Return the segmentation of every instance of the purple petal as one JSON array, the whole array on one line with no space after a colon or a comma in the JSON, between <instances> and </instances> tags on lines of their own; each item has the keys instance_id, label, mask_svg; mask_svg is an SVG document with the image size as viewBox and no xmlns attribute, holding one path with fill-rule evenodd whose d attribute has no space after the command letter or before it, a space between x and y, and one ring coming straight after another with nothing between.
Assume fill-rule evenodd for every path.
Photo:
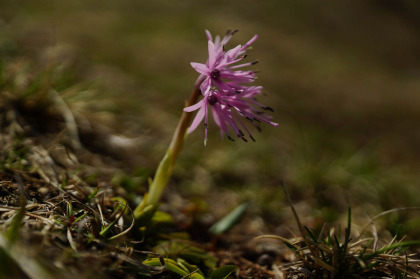
<instances>
[{"instance_id":1,"label":"purple petal","mask_svg":"<svg viewBox=\"0 0 420 279\"><path fill-rule=\"evenodd\" d=\"M190 133L192 132L196 129L203 119L205 115L205 108L203 105L197 113L190 127L189 128L188 133Z\"/></svg>"},{"instance_id":2,"label":"purple petal","mask_svg":"<svg viewBox=\"0 0 420 279\"><path fill-rule=\"evenodd\" d=\"M226 52L226 56L228 57L229 61L226 62L229 62L235 59L238 55L241 49L241 45L239 45L234 48Z\"/></svg>"},{"instance_id":3,"label":"purple petal","mask_svg":"<svg viewBox=\"0 0 420 279\"><path fill-rule=\"evenodd\" d=\"M216 106L212 106L212 112L215 122L220 128L221 135L222 137L226 134L227 136L228 132L228 128L226 124L225 116L222 111L222 110L219 105L214 105Z\"/></svg>"},{"instance_id":4,"label":"purple petal","mask_svg":"<svg viewBox=\"0 0 420 279\"><path fill-rule=\"evenodd\" d=\"M258 35L253 35L255 36L251 38L248 42L243 45L241 49L244 50L247 48L254 42L258 39Z\"/></svg>"},{"instance_id":5,"label":"purple petal","mask_svg":"<svg viewBox=\"0 0 420 279\"><path fill-rule=\"evenodd\" d=\"M201 83L200 88L201 92L203 95L207 95L210 90L212 82L210 78L211 77L208 77Z\"/></svg>"},{"instance_id":6,"label":"purple petal","mask_svg":"<svg viewBox=\"0 0 420 279\"><path fill-rule=\"evenodd\" d=\"M206 36L208 40L208 41L212 41L212 36L209 30L205 30Z\"/></svg>"},{"instance_id":7,"label":"purple petal","mask_svg":"<svg viewBox=\"0 0 420 279\"><path fill-rule=\"evenodd\" d=\"M208 50L209 54L208 65L209 72L213 68L217 58L217 48L215 44L214 45L212 41L208 41Z\"/></svg>"},{"instance_id":8,"label":"purple petal","mask_svg":"<svg viewBox=\"0 0 420 279\"><path fill-rule=\"evenodd\" d=\"M201 74L206 75L208 75L210 71L209 71L208 67L204 64L200 63L192 62L190 63L193 68L198 72Z\"/></svg>"},{"instance_id":9,"label":"purple petal","mask_svg":"<svg viewBox=\"0 0 420 279\"><path fill-rule=\"evenodd\" d=\"M194 111L203 106L204 99L195 104L191 106L187 107L183 109L186 112L190 112Z\"/></svg>"}]
</instances>

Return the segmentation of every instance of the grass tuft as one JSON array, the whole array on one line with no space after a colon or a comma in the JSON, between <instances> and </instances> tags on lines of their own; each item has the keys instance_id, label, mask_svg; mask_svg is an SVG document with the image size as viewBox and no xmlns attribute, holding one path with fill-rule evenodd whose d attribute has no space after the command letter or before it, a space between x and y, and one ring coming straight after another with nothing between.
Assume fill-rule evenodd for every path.
<instances>
[{"instance_id":1,"label":"grass tuft","mask_svg":"<svg viewBox=\"0 0 420 279\"><path fill-rule=\"evenodd\" d=\"M281 183L298 226L301 233L300 238L292 241L279 236L271 235L262 235L256 239L269 238L277 239L281 241L297 256L297 260L287 264L283 264L280 269L286 276L286 278L315 278L419 278L420 274L418 267L420 261L415 253L411 253L408 251L420 245L420 241L396 241L396 236L388 243L383 243L381 248L377 249L377 245L378 241L377 236L362 238L362 236L366 231L366 226L357 237L352 234L352 221L351 208L348 209L347 218L347 226L344 230L344 235L340 227L336 232L333 227L329 232L324 232L325 224L319 233L309 228L303 227L286 188L283 183ZM374 217L368 225L373 224L373 220L390 213L398 211L398 209L394 209L380 214Z\"/></svg>"}]
</instances>

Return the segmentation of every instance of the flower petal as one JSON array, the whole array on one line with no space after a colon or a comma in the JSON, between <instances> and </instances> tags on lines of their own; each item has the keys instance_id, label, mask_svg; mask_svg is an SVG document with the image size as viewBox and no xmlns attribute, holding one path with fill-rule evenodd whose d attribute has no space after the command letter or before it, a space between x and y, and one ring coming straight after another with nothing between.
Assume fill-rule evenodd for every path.
<instances>
[{"instance_id":1,"label":"flower petal","mask_svg":"<svg viewBox=\"0 0 420 279\"><path fill-rule=\"evenodd\" d=\"M244 50L247 48L254 42L258 39L258 35L254 35L248 42L243 45L241 49Z\"/></svg>"},{"instance_id":2,"label":"flower petal","mask_svg":"<svg viewBox=\"0 0 420 279\"><path fill-rule=\"evenodd\" d=\"M210 71L209 71L208 67L204 64L200 63L192 62L190 63L193 68L198 72L201 74L206 75L208 75Z\"/></svg>"},{"instance_id":3,"label":"flower petal","mask_svg":"<svg viewBox=\"0 0 420 279\"><path fill-rule=\"evenodd\" d=\"M211 81L210 77L208 77L201 83L200 88L201 92L204 96L208 94L211 88L212 81Z\"/></svg>"},{"instance_id":4,"label":"flower petal","mask_svg":"<svg viewBox=\"0 0 420 279\"><path fill-rule=\"evenodd\" d=\"M187 107L183 109L186 112L191 112L196 110L202 106L203 106L204 99L191 106Z\"/></svg>"},{"instance_id":5,"label":"flower petal","mask_svg":"<svg viewBox=\"0 0 420 279\"><path fill-rule=\"evenodd\" d=\"M212 36L209 30L205 30L206 36L208 40L209 41L213 41Z\"/></svg>"},{"instance_id":6,"label":"flower petal","mask_svg":"<svg viewBox=\"0 0 420 279\"><path fill-rule=\"evenodd\" d=\"M208 47L209 57L207 67L208 65L208 69L212 69L213 68L217 58L217 47L212 41L208 41Z\"/></svg>"},{"instance_id":7,"label":"flower petal","mask_svg":"<svg viewBox=\"0 0 420 279\"><path fill-rule=\"evenodd\" d=\"M188 133L190 133L194 131L202 121L205 115L205 106L202 106L198 112L197 113L190 127L189 128Z\"/></svg>"}]
</instances>

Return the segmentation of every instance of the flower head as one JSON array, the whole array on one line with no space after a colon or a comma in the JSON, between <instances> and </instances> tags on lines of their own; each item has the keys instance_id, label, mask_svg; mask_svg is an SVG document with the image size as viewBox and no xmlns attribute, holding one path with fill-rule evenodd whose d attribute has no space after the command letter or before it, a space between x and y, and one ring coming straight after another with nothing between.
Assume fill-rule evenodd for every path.
<instances>
[{"instance_id":1,"label":"flower head","mask_svg":"<svg viewBox=\"0 0 420 279\"><path fill-rule=\"evenodd\" d=\"M256 101L255 97L261 93L262 86L251 86L247 85L255 80L255 72L251 71L236 70L243 67L253 65L257 63L255 62L236 64L246 57L246 49L259 37L256 35L244 45L239 45L232 49L225 51L225 45L231 38L236 31L230 32L229 30L223 39L218 36L213 40L209 31L207 31L209 58L205 64L193 62L191 64L194 69L201 74L196 85L199 86L204 99L193 105L184 109L186 112L198 111L188 131L190 133L196 129L203 119L205 123L205 138L204 142L207 146L208 109L211 108L212 116L215 122L220 128L222 138L225 134L229 139L234 140L229 133L230 128L242 140L247 141L247 135L252 141L256 141L244 123L244 120L248 121L260 131L259 123L264 122L276 127L279 125L271 121L271 117L266 115L264 111L273 111L270 107L262 105Z\"/></svg>"},{"instance_id":2,"label":"flower head","mask_svg":"<svg viewBox=\"0 0 420 279\"><path fill-rule=\"evenodd\" d=\"M213 42L210 32L206 30L208 41L208 46L209 58L205 64L193 62L191 64L196 71L200 73L199 81L201 82L200 89L204 95L213 86L219 87L224 86L223 90L229 90L224 84L223 80L229 80L236 83L249 83L255 81L255 73L252 71L241 71L236 69L258 63L258 61L237 65L233 65L246 57L246 49L259 37L256 35L243 46L240 45L228 51L223 50L225 45L237 31L228 31L224 38L222 40L218 35Z\"/></svg>"}]
</instances>

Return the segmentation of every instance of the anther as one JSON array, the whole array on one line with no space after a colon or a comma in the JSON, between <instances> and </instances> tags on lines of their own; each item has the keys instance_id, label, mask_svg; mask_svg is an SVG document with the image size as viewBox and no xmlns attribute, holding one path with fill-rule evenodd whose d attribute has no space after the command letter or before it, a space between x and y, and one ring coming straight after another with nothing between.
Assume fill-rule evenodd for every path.
<instances>
[{"instance_id":1,"label":"anther","mask_svg":"<svg viewBox=\"0 0 420 279\"><path fill-rule=\"evenodd\" d=\"M257 142L256 141L252 135L249 135L249 136L253 142Z\"/></svg>"},{"instance_id":2,"label":"anther","mask_svg":"<svg viewBox=\"0 0 420 279\"><path fill-rule=\"evenodd\" d=\"M268 106L263 107L265 106L261 107L265 110L267 110L273 112L275 111L270 107Z\"/></svg>"},{"instance_id":3,"label":"anther","mask_svg":"<svg viewBox=\"0 0 420 279\"><path fill-rule=\"evenodd\" d=\"M214 79L216 79L220 77L220 70L216 69L211 72L211 77Z\"/></svg>"},{"instance_id":4,"label":"anther","mask_svg":"<svg viewBox=\"0 0 420 279\"><path fill-rule=\"evenodd\" d=\"M232 141L235 141L233 138L228 135L227 138Z\"/></svg>"},{"instance_id":5,"label":"anther","mask_svg":"<svg viewBox=\"0 0 420 279\"><path fill-rule=\"evenodd\" d=\"M252 61L251 65L255 65L255 64L259 63L259 60L257 60L253 62Z\"/></svg>"},{"instance_id":6,"label":"anther","mask_svg":"<svg viewBox=\"0 0 420 279\"><path fill-rule=\"evenodd\" d=\"M244 142L248 142L248 140L246 138L242 137L241 138Z\"/></svg>"},{"instance_id":7,"label":"anther","mask_svg":"<svg viewBox=\"0 0 420 279\"><path fill-rule=\"evenodd\" d=\"M218 102L218 100L216 96L212 94L212 96L211 94L208 98L208 101L210 105L213 105Z\"/></svg>"}]
</instances>

